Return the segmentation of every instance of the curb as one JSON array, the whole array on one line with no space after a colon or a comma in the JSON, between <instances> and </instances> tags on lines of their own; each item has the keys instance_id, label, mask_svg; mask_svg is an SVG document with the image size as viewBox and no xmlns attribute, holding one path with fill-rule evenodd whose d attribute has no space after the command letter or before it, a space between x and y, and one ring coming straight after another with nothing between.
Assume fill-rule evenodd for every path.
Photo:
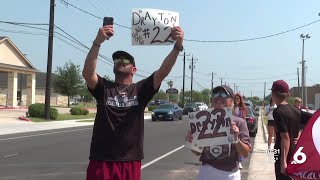
<instances>
[{"instance_id":1,"label":"curb","mask_svg":"<svg viewBox=\"0 0 320 180\"><path fill-rule=\"evenodd\" d=\"M0 111L3 110L15 110L28 109L27 107L0 107Z\"/></svg>"},{"instance_id":2,"label":"curb","mask_svg":"<svg viewBox=\"0 0 320 180\"><path fill-rule=\"evenodd\" d=\"M267 142L268 134L267 128L263 121L262 120L262 125L264 133L264 138L265 142Z\"/></svg>"},{"instance_id":3,"label":"curb","mask_svg":"<svg viewBox=\"0 0 320 180\"><path fill-rule=\"evenodd\" d=\"M31 120L23 116L21 116L17 119L29 122L33 122Z\"/></svg>"}]
</instances>

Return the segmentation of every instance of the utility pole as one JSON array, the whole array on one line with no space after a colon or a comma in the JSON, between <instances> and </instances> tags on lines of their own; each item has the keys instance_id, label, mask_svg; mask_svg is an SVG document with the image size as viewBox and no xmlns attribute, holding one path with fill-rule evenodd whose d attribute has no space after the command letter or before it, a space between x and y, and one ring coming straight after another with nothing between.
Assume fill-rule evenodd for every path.
<instances>
[{"instance_id":1,"label":"utility pole","mask_svg":"<svg viewBox=\"0 0 320 180\"><path fill-rule=\"evenodd\" d=\"M266 86L266 82L264 82L264 95L263 100L264 102L263 103L265 107L265 98Z\"/></svg>"},{"instance_id":2,"label":"utility pole","mask_svg":"<svg viewBox=\"0 0 320 180\"><path fill-rule=\"evenodd\" d=\"M191 97L191 102L193 102L193 69L196 67L194 66L195 62L193 62L199 59L194 59L192 55L191 64L191 66L189 66L191 70L191 95L190 99Z\"/></svg>"},{"instance_id":3,"label":"utility pole","mask_svg":"<svg viewBox=\"0 0 320 180\"><path fill-rule=\"evenodd\" d=\"M298 82L298 96L302 97L301 96L300 84L299 75L299 68L297 68L297 72L298 80L297 78Z\"/></svg>"},{"instance_id":4,"label":"utility pole","mask_svg":"<svg viewBox=\"0 0 320 180\"><path fill-rule=\"evenodd\" d=\"M184 50L183 59L183 81L182 96L182 107L184 107L185 93L185 60L186 56L190 56L190 54L186 55L185 51Z\"/></svg>"},{"instance_id":5,"label":"utility pole","mask_svg":"<svg viewBox=\"0 0 320 180\"><path fill-rule=\"evenodd\" d=\"M224 78L220 78L221 82L221 86L222 84L222 79Z\"/></svg>"},{"instance_id":6,"label":"utility pole","mask_svg":"<svg viewBox=\"0 0 320 180\"><path fill-rule=\"evenodd\" d=\"M308 34L304 35L305 34L301 34L300 37L301 38L303 43L302 44L302 62L301 60L302 66L302 78L301 76L302 80L302 103L304 104L301 104L306 106L306 99L307 101L306 92L306 84L305 69L304 51L304 42L307 38L308 39L312 37Z\"/></svg>"},{"instance_id":7,"label":"utility pole","mask_svg":"<svg viewBox=\"0 0 320 180\"><path fill-rule=\"evenodd\" d=\"M236 94L236 84L234 82L234 91Z\"/></svg>"},{"instance_id":8,"label":"utility pole","mask_svg":"<svg viewBox=\"0 0 320 180\"><path fill-rule=\"evenodd\" d=\"M213 90L213 77L214 73L212 71L211 84L211 94Z\"/></svg>"},{"instance_id":9,"label":"utility pole","mask_svg":"<svg viewBox=\"0 0 320 180\"><path fill-rule=\"evenodd\" d=\"M48 46L47 65L46 82L45 101L45 119L48 120L50 119L49 113L50 107L51 87L51 83L52 67L53 42L54 24L54 14L55 0L50 0L50 12L49 27Z\"/></svg>"}]
</instances>

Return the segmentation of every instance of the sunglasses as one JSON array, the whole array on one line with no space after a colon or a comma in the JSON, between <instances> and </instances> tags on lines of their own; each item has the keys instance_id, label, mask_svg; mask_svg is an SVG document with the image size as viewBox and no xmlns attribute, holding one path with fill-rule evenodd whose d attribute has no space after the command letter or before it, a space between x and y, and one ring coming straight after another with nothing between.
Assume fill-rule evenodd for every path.
<instances>
[{"instance_id":1,"label":"sunglasses","mask_svg":"<svg viewBox=\"0 0 320 180\"><path fill-rule=\"evenodd\" d=\"M213 94L213 96L211 97L216 98L218 97L227 98L231 96L227 93L225 92L222 92L218 93Z\"/></svg>"},{"instance_id":2,"label":"sunglasses","mask_svg":"<svg viewBox=\"0 0 320 180\"><path fill-rule=\"evenodd\" d=\"M132 62L130 60L126 59L114 59L114 63L116 64L121 62L125 64L129 64Z\"/></svg>"}]
</instances>

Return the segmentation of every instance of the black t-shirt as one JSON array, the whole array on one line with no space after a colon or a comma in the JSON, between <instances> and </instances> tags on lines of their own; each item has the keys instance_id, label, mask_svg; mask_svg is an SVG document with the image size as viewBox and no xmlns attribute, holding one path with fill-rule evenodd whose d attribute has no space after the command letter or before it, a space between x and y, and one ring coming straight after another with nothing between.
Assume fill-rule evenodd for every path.
<instances>
[{"instance_id":1,"label":"black t-shirt","mask_svg":"<svg viewBox=\"0 0 320 180\"><path fill-rule=\"evenodd\" d=\"M301 111L292 105L286 104L288 105L279 105L273 112L274 120L275 122L276 140L274 148L276 149L280 149L280 155L283 150L281 148L281 138L280 133L288 133L290 138L290 146L287 158L288 162L291 156L292 157L295 146L294 142L294 138L298 137L299 130L302 116L301 115Z\"/></svg>"},{"instance_id":2,"label":"black t-shirt","mask_svg":"<svg viewBox=\"0 0 320 180\"><path fill-rule=\"evenodd\" d=\"M109 161L125 161L140 160L144 158L143 151L144 123L144 110L146 106L158 89L154 89L154 73L150 77L128 86L115 83L102 78L98 74L98 82L94 90L89 90L97 101L97 112L94 125L89 159ZM125 95L118 92L125 92Z\"/></svg>"}]
</instances>

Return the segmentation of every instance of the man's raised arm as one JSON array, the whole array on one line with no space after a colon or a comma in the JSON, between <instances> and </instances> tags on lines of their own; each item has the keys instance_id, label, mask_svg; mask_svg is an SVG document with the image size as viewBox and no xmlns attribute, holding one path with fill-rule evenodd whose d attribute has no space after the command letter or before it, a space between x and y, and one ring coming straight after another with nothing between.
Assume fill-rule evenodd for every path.
<instances>
[{"instance_id":1,"label":"man's raised arm","mask_svg":"<svg viewBox=\"0 0 320 180\"><path fill-rule=\"evenodd\" d=\"M100 47L103 42L107 39L107 40L110 38L109 33L112 37L113 33L113 25L107 25L101 28L100 28L95 40L94 41L92 46L86 58L84 66L82 73L82 75L86 81L87 85L90 89L94 89L98 81L98 77L96 73L96 68L97 60L99 52Z\"/></svg>"},{"instance_id":2,"label":"man's raised arm","mask_svg":"<svg viewBox=\"0 0 320 180\"><path fill-rule=\"evenodd\" d=\"M178 55L181 49L182 51L183 47L183 38L184 34L183 30L179 27L173 27L171 31L171 38L174 40L176 40L176 42L173 49L165 59L162 64L160 68L155 72L154 77L154 88L157 89L160 85L163 80L170 72L172 68L176 61Z\"/></svg>"}]
</instances>

